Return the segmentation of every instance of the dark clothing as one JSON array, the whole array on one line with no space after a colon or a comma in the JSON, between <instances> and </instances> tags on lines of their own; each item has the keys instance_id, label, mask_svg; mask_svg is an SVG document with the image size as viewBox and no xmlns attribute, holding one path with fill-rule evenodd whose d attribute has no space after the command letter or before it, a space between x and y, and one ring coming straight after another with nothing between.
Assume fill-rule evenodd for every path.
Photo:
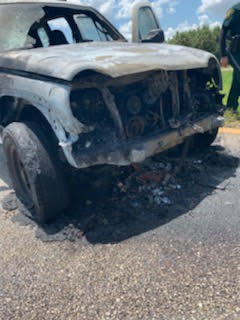
<instances>
[{"instance_id":1,"label":"dark clothing","mask_svg":"<svg viewBox=\"0 0 240 320\"><path fill-rule=\"evenodd\" d=\"M233 37L240 34L240 3L239 3L229 10L226 15L225 19L223 23L220 42L221 51L221 55L222 57L227 56L227 37L230 41L232 37Z\"/></svg>"},{"instance_id":2,"label":"dark clothing","mask_svg":"<svg viewBox=\"0 0 240 320\"><path fill-rule=\"evenodd\" d=\"M234 68L232 84L228 99L227 103L227 107L230 108L231 108L235 111L237 110L238 106L238 101L240 94L240 79L239 75L236 71Z\"/></svg>"},{"instance_id":3,"label":"dark clothing","mask_svg":"<svg viewBox=\"0 0 240 320\"><path fill-rule=\"evenodd\" d=\"M227 107L232 108L235 110L238 108L238 99L240 95L240 39L234 42L234 37L240 35L240 3L230 9L227 13L223 24L221 33L220 42L221 56L224 57L228 56L231 65L233 66L234 70L232 85L227 104ZM230 44L230 49L226 46L229 38ZM234 48L231 45L235 43Z\"/></svg>"}]
</instances>

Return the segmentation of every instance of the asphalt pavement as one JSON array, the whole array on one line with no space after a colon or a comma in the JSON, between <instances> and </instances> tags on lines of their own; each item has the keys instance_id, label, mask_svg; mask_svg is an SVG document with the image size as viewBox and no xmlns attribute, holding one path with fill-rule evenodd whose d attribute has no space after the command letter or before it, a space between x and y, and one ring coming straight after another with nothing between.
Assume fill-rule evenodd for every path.
<instances>
[{"instance_id":1,"label":"asphalt pavement","mask_svg":"<svg viewBox=\"0 0 240 320\"><path fill-rule=\"evenodd\" d=\"M110 209L109 198L96 206L89 201L86 209L75 213L73 218L64 217L58 223L43 229L21 218L17 210L10 212L0 209L0 319L49 320L101 320L185 320L240 320L240 170L238 164L240 153L240 135L222 133L215 144L209 151L190 159L190 165L186 167L184 175L180 176L178 190L170 190L167 196L171 203L151 205L146 188L144 202L142 195L127 206L118 199L112 200ZM0 202L11 192L8 176L1 148L0 151ZM85 220L86 214L89 220Z\"/></svg>"}]
</instances>

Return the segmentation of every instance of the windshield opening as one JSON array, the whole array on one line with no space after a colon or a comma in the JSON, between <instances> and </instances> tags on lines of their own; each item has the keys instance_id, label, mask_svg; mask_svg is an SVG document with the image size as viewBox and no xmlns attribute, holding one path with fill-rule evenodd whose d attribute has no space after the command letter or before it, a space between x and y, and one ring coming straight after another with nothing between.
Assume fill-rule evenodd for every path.
<instances>
[{"instance_id":1,"label":"windshield opening","mask_svg":"<svg viewBox=\"0 0 240 320\"><path fill-rule=\"evenodd\" d=\"M107 21L100 17L93 11L86 9L78 9L58 6L48 5L31 4L23 5L0 5L0 51L6 51L30 48L45 47L91 41L108 41L125 40Z\"/></svg>"}]
</instances>

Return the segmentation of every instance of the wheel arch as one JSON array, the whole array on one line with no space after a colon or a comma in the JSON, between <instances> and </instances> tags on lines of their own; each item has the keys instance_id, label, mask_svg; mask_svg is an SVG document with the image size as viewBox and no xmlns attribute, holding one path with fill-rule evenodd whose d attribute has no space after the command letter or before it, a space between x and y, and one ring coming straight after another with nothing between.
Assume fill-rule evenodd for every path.
<instances>
[{"instance_id":1,"label":"wheel arch","mask_svg":"<svg viewBox=\"0 0 240 320\"><path fill-rule=\"evenodd\" d=\"M58 142L58 139L56 135L56 133L53 129L49 121L45 115L36 107L26 102L26 104L24 104L18 117L17 121L24 122L30 121L35 122L41 125L45 132L50 135L53 141L57 146Z\"/></svg>"},{"instance_id":2,"label":"wheel arch","mask_svg":"<svg viewBox=\"0 0 240 320\"><path fill-rule=\"evenodd\" d=\"M51 111L51 109L47 102L48 101L40 101L37 103L36 99L27 98L23 95L19 95L12 93L0 95L0 125L4 127L12 122L19 121L35 121L44 125L48 132L51 132L55 140L55 141L59 141L64 140L66 136L64 130L57 122Z\"/></svg>"},{"instance_id":3,"label":"wheel arch","mask_svg":"<svg viewBox=\"0 0 240 320\"><path fill-rule=\"evenodd\" d=\"M3 128L14 122L33 122L39 125L42 129L45 134L51 141L51 143L59 156L61 153L61 158L65 163L67 159L61 151L63 149L59 147L60 138L57 134L53 127L55 120L53 120L53 124L50 122L48 117L37 106L32 104L31 101L23 100L22 98L11 96L2 96L0 99L0 116L1 120L0 124ZM66 133L62 132L62 135Z\"/></svg>"}]
</instances>

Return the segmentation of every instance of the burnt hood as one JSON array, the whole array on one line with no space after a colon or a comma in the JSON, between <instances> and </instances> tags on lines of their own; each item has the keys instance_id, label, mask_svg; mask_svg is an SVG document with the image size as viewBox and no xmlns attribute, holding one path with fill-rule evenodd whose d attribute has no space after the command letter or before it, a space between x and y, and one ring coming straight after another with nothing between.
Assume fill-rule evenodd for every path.
<instances>
[{"instance_id":1,"label":"burnt hood","mask_svg":"<svg viewBox=\"0 0 240 320\"><path fill-rule=\"evenodd\" d=\"M69 45L54 46L47 48L40 48L17 51L5 52L0 54L0 66L16 70L34 73L41 75L54 77L64 80L70 81L80 72L86 70L93 70L110 76L114 78L154 70L181 70L207 67L210 58L215 56L207 52L201 50L180 46L165 44L134 44L122 42L91 42Z\"/></svg>"}]
</instances>

